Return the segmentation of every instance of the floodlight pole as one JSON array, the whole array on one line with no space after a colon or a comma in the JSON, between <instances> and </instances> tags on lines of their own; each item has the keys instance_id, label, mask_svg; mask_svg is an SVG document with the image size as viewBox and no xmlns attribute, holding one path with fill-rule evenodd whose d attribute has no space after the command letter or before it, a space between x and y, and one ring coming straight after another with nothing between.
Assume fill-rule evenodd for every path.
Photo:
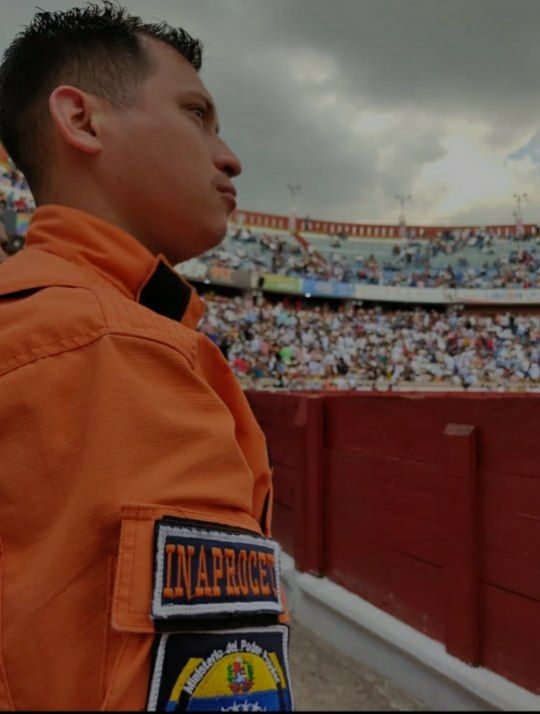
<instances>
[{"instance_id":1,"label":"floodlight pole","mask_svg":"<svg viewBox=\"0 0 540 714\"><path fill-rule=\"evenodd\" d=\"M302 247L306 251L309 246L309 242L301 235L298 229L297 214L296 208L294 204L296 195L301 195L302 186L298 184L294 185L291 183L287 182L287 187L291 195L289 222L289 232ZM317 250L312 253L320 262L326 264L326 261Z\"/></svg>"},{"instance_id":2,"label":"floodlight pole","mask_svg":"<svg viewBox=\"0 0 540 714\"><path fill-rule=\"evenodd\" d=\"M516 209L513 213L515 220L515 228L517 237L522 237L524 234L523 219L522 202L524 199L528 201L528 196L527 192L522 194L513 194L513 197L516 201Z\"/></svg>"},{"instance_id":3,"label":"floodlight pole","mask_svg":"<svg viewBox=\"0 0 540 714\"><path fill-rule=\"evenodd\" d=\"M400 201L400 205L399 226L399 234L401 238L406 237L406 219L404 207L406 202L413 200L411 195L404 196L400 195L396 195L395 198Z\"/></svg>"},{"instance_id":4,"label":"floodlight pole","mask_svg":"<svg viewBox=\"0 0 540 714\"><path fill-rule=\"evenodd\" d=\"M295 198L297 195L301 195L302 186L298 184L294 185L287 181L287 187L291 196L290 204L289 223L289 230L292 234L296 232L296 221L297 213L295 205Z\"/></svg>"}]
</instances>

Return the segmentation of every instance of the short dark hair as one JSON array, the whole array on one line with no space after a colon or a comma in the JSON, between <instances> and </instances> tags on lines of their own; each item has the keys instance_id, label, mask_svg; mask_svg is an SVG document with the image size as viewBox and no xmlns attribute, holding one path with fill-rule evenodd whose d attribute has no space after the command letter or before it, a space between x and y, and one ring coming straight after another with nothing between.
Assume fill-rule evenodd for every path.
<instances>
[{"instance_id":1,"label":"short dark hair","mask_svg":"<svg viewBox=\"0 0 540 714\"><path fill-rule=\"evenodd\" d=\"M202 62L202 44L181 28L174 28L164 22L147 24L111 0L103 0L99 3L89 3L84 7L55 12L39 11L26 28L16 36L6 51L0 69L0 140L16 165L24 174L31 188L35 190L47 159L45 146L47 142L44 131L48 114L47 101L50 94L58 84L73 84L82 90L107 99L116 107L131 106L136 98L136 88L152 69L151 61L141 40L144 35L167 43L180 53L199 72Z\"/></svg>"}]
</instances>

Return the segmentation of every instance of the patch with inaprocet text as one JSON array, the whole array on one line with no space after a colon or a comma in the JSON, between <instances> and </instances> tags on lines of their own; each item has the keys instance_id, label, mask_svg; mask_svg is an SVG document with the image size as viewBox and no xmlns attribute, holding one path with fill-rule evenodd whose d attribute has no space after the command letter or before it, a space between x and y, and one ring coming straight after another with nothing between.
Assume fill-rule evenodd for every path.
<instances>
[{"instance_id":1,"label":"patch with inaprocet text","mask_svg":"<svg viewBox=\"0 0 540 714\"><path fill-rule=\"evenodd\" d=\"M288 626L277 625L270 627L208 632L190 632L160 635L155 657L148 701L148 711L186 712L184 711L292 711L292 698L288 662Z\"/></svg>"},{"instance_id":2,"label":"patch with inaprocet text","mask_svg":"<svg viewBox=\"0 0 540 714\"><path fill-rule=\"evenodd\" d=\"M177 519L164 519L155 523L155 543L154 583L152 603L152 617L157 626L161 622L175 630L176 621L229 618L230 626L240 618L264 615L276 617L283 611L281 603L279 560L279 546L275 541L253 534L206 524L202 526Z\"/></svg>"}]
</instances>

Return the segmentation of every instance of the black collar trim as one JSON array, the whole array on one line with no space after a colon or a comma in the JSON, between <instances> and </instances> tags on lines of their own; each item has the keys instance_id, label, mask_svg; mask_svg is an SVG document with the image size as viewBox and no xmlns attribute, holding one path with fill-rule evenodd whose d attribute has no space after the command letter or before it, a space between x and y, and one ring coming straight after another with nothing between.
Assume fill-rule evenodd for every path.
<instances>
[{"instance_id":1,"label":"black collar trim","mask_svg":"<svg viewBox=\"0 0 540 714\"><path fill-rule=\"evenodd\" d=\"M175 271L160 260L157 265L155 270L141 290L139 296L139 303L159 314L179 322L186 312L191 296L191 290Z\"/></svg>"}]
</instances>

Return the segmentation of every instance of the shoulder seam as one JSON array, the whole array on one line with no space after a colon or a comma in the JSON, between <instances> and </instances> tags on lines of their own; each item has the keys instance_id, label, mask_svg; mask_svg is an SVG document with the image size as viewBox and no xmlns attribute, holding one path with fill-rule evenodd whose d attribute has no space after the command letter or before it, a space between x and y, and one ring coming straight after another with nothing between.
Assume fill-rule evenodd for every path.
<instances>
[{"instance_id":1,"label":"shoulder seam","mask_svg":"<svg viewBox=\"0 0 540 714\"><path fill-rule=\"evenodd\" d=\"M107 319L104 307L101 298L100 300L99 292L95 290L92 286L88 286L85 288L89 290L94 296L99 306L104 323L107 328L109 328L109 323Z\"/></svg>"},{"instance_id":2,"label":"shoulder seam","mask_svg":"<svg viewBox=\"0 0 540 714\"><path fill-rule=\"evenodd\" d=\"M151 341L167 346L181 354L188 362L193 370L196 359L197 347L197 340L193 339L192 351L187 346L183 348L179 345L165 337L160 337L159 332L153 327L149 335L141 325L141 331L138 330L136 325L130 328L111 320L108 314L108 307L103 301L99 290L94 290L90 285L90 289L99 303L104 323L111 334L117 334L126 336L130 336ZM136 306L148 310L134 300L122 295L120 299L124 299L129 306L129 310L133 310ZM159 315L158 318L169 321L169 318ZM185 328L180 322L177 327Z\"/></svg>"},{"instance_id":3,"label":"shoulder seam","mask_svg":"<svg viewBox=\"0 0 540 714\"><path fill-rule=\"evenodd\" d=\"M181 355L188 364L191 369L195 367L193 358L179 346L171 344L171 342L167 340L140 334L135 332L125 331L117 328L108 330L106 334L134 338L139 340L143 340L147 342L151 342L165 346Z\"/></svg>"},{"instance_id":4,"label":"shoulder seam","mask_svg":"<svg viewBox=\"0 0 540 714\"><path fill-rule=\"evenodd\" d=\"M4 370L0 366L0 378L10 373L44 358L48 358L58 356L67 352L82 348L106 336L112 336L129 337L138 340L159 344L168 348L179 354L187 364L190 369L194 370L194 365L190 356L186 354L183 350L167 341L134 333L107 329L95 332L75 334L71 339L84 338L88 338L76 344L65 345L65 340L52 343L43 346L53 348L58 345L59 349L34 355L30 352L20 354L6 361ZM12 362L18 362L12 366L9 366Z\"/></svg>"}]
</instances>

